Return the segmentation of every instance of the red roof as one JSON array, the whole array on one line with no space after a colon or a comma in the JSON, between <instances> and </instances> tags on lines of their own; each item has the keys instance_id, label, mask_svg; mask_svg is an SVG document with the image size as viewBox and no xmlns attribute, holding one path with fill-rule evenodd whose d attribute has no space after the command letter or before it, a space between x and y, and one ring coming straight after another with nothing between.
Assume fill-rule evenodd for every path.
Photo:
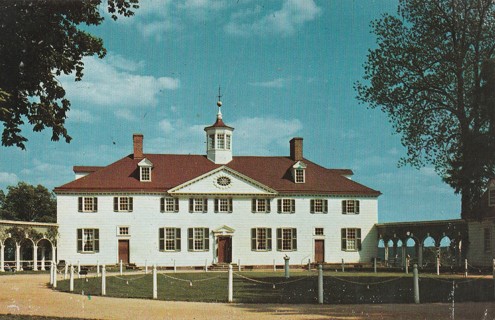
<instances>
[{"instance_id":1,"label":"red roof","mask_svg":"<svg viewBox=\"0 0 495 320\"><path fill-rule=\"evenodd\" d=\"M76 173L92 173L101 169L105 167L99 166L73 166L73 171Z\"/></svg>"},{"instance_id":2,"label":"red roof","mask_svg":"<svg viewBox=\"0 0 495 320\"><path fill-rule=\"evenodd\" d=\"M216 127L228 128L233 130L233 128L229 126L226 125L221 118L217 117L217 118L216 122L212 125L208 127L205 127L205 130Z\"/></svg>"},{"instance_id":3,"label":"red roof","mask_svg":"<svg viewBox=\"0 0 495 320\"><path fill-rule=\"evenodd\" d=\"M83 177L56 188L54 192L113 192L117 191L148 192L163 192L200 176L221 166L210 161L203 155L180 155L158 154L145 154L144 156L153 163L152 176L152 182L140 182L138 164L142 159L135 159L130 155ZM305 172L305 183L294 183L292 178L291 169L295 162L289 157L283 157L237 156L225 166L230 168L281 193L345 195L380 196L380 192L367 187L345 177L344 175L352 174L352 170L342 169L326 169L306 159L302 160L307 166Z\"/></svg>"}]
</instances>

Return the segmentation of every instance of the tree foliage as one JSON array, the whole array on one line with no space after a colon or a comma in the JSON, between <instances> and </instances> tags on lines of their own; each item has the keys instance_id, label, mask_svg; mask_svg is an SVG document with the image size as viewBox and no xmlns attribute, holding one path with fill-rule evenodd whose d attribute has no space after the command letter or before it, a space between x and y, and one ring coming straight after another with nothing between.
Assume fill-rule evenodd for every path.
<instances>
[{"instance_id":1,"label":"tree foliage","mask_svg":"<svg viewBox=\"0 0 495 320\"><path fill-rule=\"evenodd\" d=\"M36 133L48 127L52 129L52 140L57 141L62 137L68 143L71 139L65 127L65 121L70 105L63 88L57 79L59 75L75 73L75 80L79 81L83 76L84 65L82 57L96 55L102 59L106 53L102 40L81 29L82 25L95 26L100 25L104 19L100 11L102 0L0 0L0 121L4 126L1 140L3 145L25 148L26 137L22 135L21 128L27 122ZM138 0L107 0L108 11L115 21L119 15L129 17L137 7Z\"/></svg>"},{"instance_id":2,"label":"tree foliage","mask_svg":"<svg viewBox=\"0 0 495 320\"><path fill-rule=\"evenodd\" d=\"M401 159L400 164L408 164L418 168L427 164L433 165L436 171L456 192L462 194L462 217L473 215L488 179L494 175L495 157L494 127L495 123L495 3L491 0L400 0L397 16L386 14L371 23L372 31L377 37L377 48L370 50L365 65L364 81L356 83L358 98L372 108L379 108L388 115L389 119L407 150L407 155Z\"/></svg>"},{"instance_id":3,"label":"tree foliage","mask_svg":"<svg viewBox=\"0 0 495 320\"><path fill-rule=\"evenodd\" d=\"M16 186L11 186L7 187L7 192L6 196L1 190L0 196L3 195L3 201L0 201L0 219L23 221L50 222L56 222L56 215L57 205L55 197L48 189L41 185L33 186L20 181Z\"/></svg>"}]
</instances>

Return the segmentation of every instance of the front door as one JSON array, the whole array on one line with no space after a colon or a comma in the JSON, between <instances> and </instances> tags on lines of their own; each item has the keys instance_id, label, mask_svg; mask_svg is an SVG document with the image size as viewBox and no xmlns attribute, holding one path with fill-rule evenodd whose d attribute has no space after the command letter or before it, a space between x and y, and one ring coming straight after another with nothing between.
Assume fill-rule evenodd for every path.
<instances>
[{"instance_id":1,"label":"front door","mask_svg":"<svg viewBox=\"0 0 495 320\"><path fill-rule=\"evenodd\" d=\"M315 240L315 262L320 263L324 262L325 258L324 257L324 240Z\"/></svg>"},{"instance_id":2,"label":"front door","mask_svg":"<svg viewBox=\"0 0 495 320\"><path fill-rule=\"evenodd\" d=\"M118 243L118 249L119 263L121 259L124 264L129 264L129 240L119 240Z\"/></svg>"},{"instance_id":3,"label":"front door","mask_svg":"<svg viewBox=\"0 0 495 320\"><path fill-rule=\"evenodd\" d=\"M218 237L218 263L230 263L232 260L232 238L230 237Z\"/></svg>"}]
</instances>

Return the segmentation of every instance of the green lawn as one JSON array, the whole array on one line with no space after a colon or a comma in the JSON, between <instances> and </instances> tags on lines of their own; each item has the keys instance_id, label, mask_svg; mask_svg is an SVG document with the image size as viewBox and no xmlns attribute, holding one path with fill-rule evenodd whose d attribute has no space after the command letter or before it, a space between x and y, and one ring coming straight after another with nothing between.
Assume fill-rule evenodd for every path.
<instances>
[{"instance_id":1,"label":"green lawn","mask_svg":"<svg viewBox=\"0 0 495 320\"><path fill-rule=\"evenodd\" d=\"M324 302L332 304L367 303L413 303L412 275L395 274L353 273L324 272ZM285 279L283 272L243 272L234 274L234 301L241 303L317 303L317 274L305 272L292 273L290 279ZM158 274L158 299L172 301L227 302L227 273L174 273ZM455 301L493 301L493 279L470 278L466 279L458 276L440 276L426 275L420 277L420 286L421 302L452 302L452 291ZM107 276L107 296L152 299L152 275L136 274L137 275ZM101 278L92 277L75 279L74 293L92 296L101 294ZM58 281L58 290L69 291L69 281Z\"/></svg>"}]
</instances>

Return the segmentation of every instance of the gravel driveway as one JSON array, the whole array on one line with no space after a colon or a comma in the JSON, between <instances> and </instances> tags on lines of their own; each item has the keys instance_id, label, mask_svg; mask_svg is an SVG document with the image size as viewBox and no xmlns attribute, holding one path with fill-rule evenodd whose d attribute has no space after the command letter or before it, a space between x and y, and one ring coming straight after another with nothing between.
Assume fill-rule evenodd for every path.
<instances>
[{"instance_id":1,"label":"gravel driveway","mask_svg":"<svg viewBox=\"0 0 495 320\"><path fill-rule=\"evenodd\" d=\"M124 299L104 297L91 297L54 291L46 286L50 276L46 274L30 275L23 275L18 274L0 276L0 314L16 314L95 319L257 319L275 319L283 317L287 319L464 319L495 319L495 302L479 303L457 303L452 313L452 304L422 304L418 305L410 304L360 305L300 305L242 304L172 302L132 299Z\"/></svg>"}]
</instances>

